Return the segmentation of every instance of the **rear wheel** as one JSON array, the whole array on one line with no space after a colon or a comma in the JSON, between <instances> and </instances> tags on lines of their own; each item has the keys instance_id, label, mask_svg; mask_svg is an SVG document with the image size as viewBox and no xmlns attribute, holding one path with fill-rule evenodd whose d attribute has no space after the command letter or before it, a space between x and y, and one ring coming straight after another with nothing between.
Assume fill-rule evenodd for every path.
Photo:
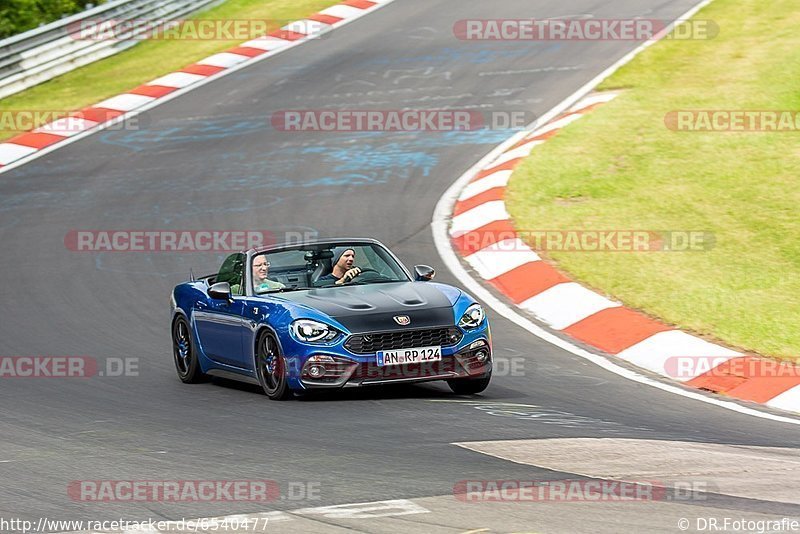
<instances>
[{"instance_id":1,"label":"rear wheel","mask_svg":"<svg viewBox=\"0 0 800 534\"><path fill-rule=\"evenodd\" d=\"M470 395L479 393L485 390L488 386L491 379L491 375L477 379L455 379L446 381L453 393L460 395Z\"/></svg>"},{"instance_id":2,"label":"rear wheel","mask_svg":"<svg viewBox=\"0 0 800 534\"><path fill-rule=\"evenodd\" d=\"M192 340L191 330L186 319L181 316L174 321L172 330L173 352L176 368L179 378L185 383L199 383L205 381L208 377L202 372Z\"/></svg>"},{"instance_id":3,"label":"rear wheel","mask_svg":"<svg viewBox=\"0 0 800 534\"><path fill-rule=\"evenodd\" d=\"M256 372L258 380L268 397L273 400L285 400L291 397L293 392L288 386L286 374L286 363L276 339L270 331L263 331L258 338L256 354Z\"/></svg>"}]
</instances>

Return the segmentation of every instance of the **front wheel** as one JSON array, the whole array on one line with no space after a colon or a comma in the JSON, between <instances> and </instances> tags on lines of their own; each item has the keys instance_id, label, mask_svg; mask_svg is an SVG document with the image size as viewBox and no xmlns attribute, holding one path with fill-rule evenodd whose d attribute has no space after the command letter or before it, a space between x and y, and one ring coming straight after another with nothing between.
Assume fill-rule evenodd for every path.
<instances>
[{"instance_id":1,"label":"front wheel","mask_svg":"<svg viewBox=\"0 0 800 534\"><path fill-rule=\"evenodd\" d=\"M198 383L206 381L208 377L202 372L194 345L192 339L190 327L186 319L182 315L174 321L172 331L173 350L174 360L179 378L185 383Z\"/></svg>"},{"instance_id":2,"label":"front wheel","mask_svg":"<svg viewBox=\"0 0 800 534\"><path fill-rule=\"evenodd\" d=\"M256 370L257 378L267 396L272 400L286 400L292 396L292 391L288 386L286 375L286 361L280 352L280 348L276 339L270 331L264 331L259 335L256 354Z\"/></svg>"},{"instance_id":3,"label":"front wheel","mask_svg":"<svg viewBox=\"0 0 800 534\"><path fill-rule=\"evenodd\" d=\"M458 395L470 395L479 393L485 390L488 386L491 379L491 375L477 379L453 379L447 381L448 385L453 392Z\"/></svg>"}]
</instances>

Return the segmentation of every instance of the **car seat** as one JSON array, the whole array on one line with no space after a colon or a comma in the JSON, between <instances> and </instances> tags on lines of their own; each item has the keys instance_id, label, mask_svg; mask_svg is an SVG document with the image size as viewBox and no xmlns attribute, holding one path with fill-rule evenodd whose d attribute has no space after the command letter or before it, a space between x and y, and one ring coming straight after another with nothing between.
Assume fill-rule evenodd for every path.
<instances>
[{"instance_id":1,"label":"car seat","mask_svg":"<svg viewBox=\"0 0 800 534\"><path fill-rule=\"evenodd\" d=\"M311 258L313 269L311 273L310 280L312 287L318 285L318 280L322 277L332 272L333 268L332 264L333 252L330 250L323 250L316 254Z\"/></svg>"}]
</instances>

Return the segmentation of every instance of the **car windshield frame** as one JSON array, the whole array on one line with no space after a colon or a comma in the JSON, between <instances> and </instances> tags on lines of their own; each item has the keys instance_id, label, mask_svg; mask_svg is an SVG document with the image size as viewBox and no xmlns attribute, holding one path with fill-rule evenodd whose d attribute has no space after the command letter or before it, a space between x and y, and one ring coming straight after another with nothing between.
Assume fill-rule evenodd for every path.
<instances>
[{"instance_id":1,"label":"car windshield frame","mask_svg":"<svg viewBox=\"0 0 800 534\"><path fill-rule=\"evenodd\" d=\"M412 282L413 278L409 270L391 250L377 240L361 238L363 239L336 239L299 243L283 244L247 250L245 271L246 281L246 292L248 296L261 296L278 294L290 291L315 290L353 286L361 286L375 284ZM345 286L329 285L311 285L311 279L307 279L308 285L302 284L260 292L256 292L254 286L254 276L252 264L255 257L264 254L268 256L293 250L304 251L305 254L343 247L371 247L379 259L383 261L398 278L397 280L375 280L371 282L346 284ZM354 265L358 266L358 256Z\"/></svg>"}]
</instances>

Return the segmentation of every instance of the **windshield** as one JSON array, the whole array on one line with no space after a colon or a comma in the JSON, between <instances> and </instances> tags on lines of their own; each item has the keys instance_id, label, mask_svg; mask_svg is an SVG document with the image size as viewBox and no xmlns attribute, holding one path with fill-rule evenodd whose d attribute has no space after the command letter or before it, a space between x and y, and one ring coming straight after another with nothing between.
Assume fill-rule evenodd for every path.
<instances>
[{"instance_id":1,"label":"windshield","mask_svg":"<svg viewBox=\"0 0 800 534\"><path fill-rule=\"evenodd\" d=\"M252 260L252 287L255 294L316 288L409 281L408 277L401 265L396 261L386 249L378 245L361 243L355 244L342 242L323 245L311 245L255 255Z\"/></svg>"}]
</instances>

